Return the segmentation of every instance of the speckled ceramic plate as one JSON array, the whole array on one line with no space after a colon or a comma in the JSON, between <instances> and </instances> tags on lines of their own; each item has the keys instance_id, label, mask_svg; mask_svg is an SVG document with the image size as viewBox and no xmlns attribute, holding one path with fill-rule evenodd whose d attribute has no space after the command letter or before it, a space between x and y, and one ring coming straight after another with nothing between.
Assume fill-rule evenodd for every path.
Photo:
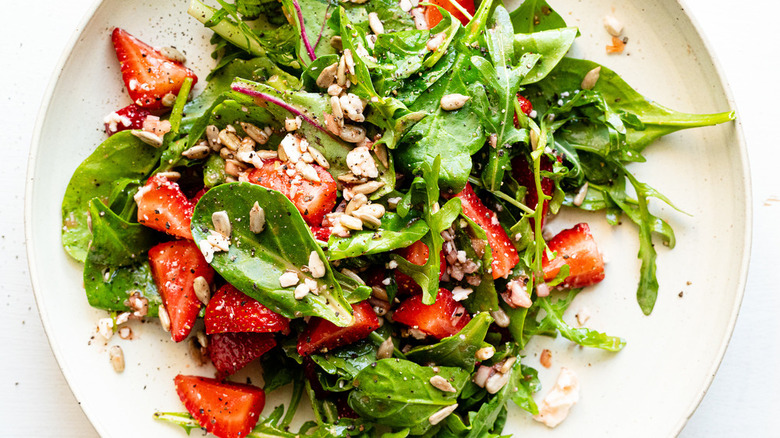
<instances>
[{"instance_id":1,"label":"speckled ceramic plate","mask_svg":"<svg viewBox=\"0 0 780 438\"><path fill-rule=\"evenodd\" d=\"M551 431L513 408L505 431L528 437L609 436L655 437L676 435L698 405L722 358L736 318L745 283L750 241L750 196L746 154L738 123L672 134L647 149L648 163L629 167L634 173L667 195L691 216L655 205L677 230L678 246L672 251L659 246L658 277L662 287L653 316L643 316L634 298L638 276L637 229L628 223L611 228L600 215L565 212L550 224L554 231L583 220L588 221L608 260L605 282L582 293L573 303L567 318L586 308L591 314L590 327L625 337L629 344L619 355L583 349L563 340L538 339L528 348L525 362L539 369L546 393L562 365L574 370L581 379L581 399L561 426ZM171 380L177 373L211 374L211 368L199 368L190 361L186 346L172 344L156 323L134 324L135 341L111 340L110 345L121 341L126 357L126 371L117 375L109 364L106 344L95 336L95 322L106 314L88 307L82 287L81 265L69 259L60 246L60 202L73 169L103 140L102 117L127 103L109 34L118 25L154 45L174 45L183 50L202 79L211 67L209 31L186 15L186 1L106 0L96 6L78 34L55 76L40 116L30 158L26 205L27 242L31 275L42 319L54 352L75 396L102 437L184 437L184 430L152 420L154 411L182 410ZM604 51L609 39L600 22L612 4L590 0L552 0L553 5L570 25L579 26L582 33L572 54L600 62L617 71L640 92L669 107L688 112L718 112L734 108L727 87L694 24L676 0L630 0L619 2L613 12L625 25L629 42L624 55L608 56ZM552 350L552 366L549 370L539 366L538 352L545 348ZM240 378L252 375L257 382L257 369L249 368ZM269 401L270 408L283 399Z\"/></svg>"}]
</instances>

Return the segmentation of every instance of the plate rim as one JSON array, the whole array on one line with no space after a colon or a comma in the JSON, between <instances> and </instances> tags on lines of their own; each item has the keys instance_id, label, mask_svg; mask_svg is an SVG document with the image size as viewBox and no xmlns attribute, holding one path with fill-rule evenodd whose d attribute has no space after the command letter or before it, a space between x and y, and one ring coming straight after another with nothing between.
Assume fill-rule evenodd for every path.
<instances>
[{"instance_id":1,"label":"plate rim","mask_svg":"<svg viewBox=\"0 0 780 438\"><path fill-rule=\"evenodd\" d=\"M62 349L52 341L49 315L44 305L38 278L38 269L34 262L36 251L33 244L33 207L32 194L35 182L34 173L40 147L40 139L45 120L54 96L54 92L65 66L82 35L106 0L93 0L67 42L58 60L45 89L37 115L29 150L25 181L24 216L24 231L28 270L36 305L49 346L66 381L69 389L93 428L102 436L110 435L101 422L89 412L81 401L72 385L72 371L63 365L64 361ZM747 145L745 141L741 118L737 117L733 122L741 166L741 178L744 185L744 202L745 226L743 235L744 243L744 251L738 272L737 289L728 323L725 327L726 331L703 383L684 414L671 429L672 435L677 437L698 408L716 376L732 338L745 294L753 241L753 201L752 178ZM739 116L738 106L720 61L714 52L712 44L696 18L690 11L687 0L663 0L676 3L680 11L692 26L711 62L721 90L730 108Z\"/></svg>"}]
</instances>

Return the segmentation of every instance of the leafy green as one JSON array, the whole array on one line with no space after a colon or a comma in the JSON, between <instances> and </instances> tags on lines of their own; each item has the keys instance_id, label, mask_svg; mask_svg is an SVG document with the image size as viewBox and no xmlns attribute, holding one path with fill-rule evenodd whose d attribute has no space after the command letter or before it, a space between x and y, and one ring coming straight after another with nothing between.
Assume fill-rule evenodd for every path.
<instances>
[{"instance_id":1,"label":"leafy green","mask_svg":"<svg viewBox=\"0 0 780 438\"><path fill-rule=\"evenodd\" d=\"M360 371L367 367L376 361L377 347L370 341L361 341L335 350L325 354L313 354L309 356L319 367L322 372L318 374L320 383L325 390L335 392L342 392L351 390L353 381Z\"/></svg>"},{"instance_id":2,"label":"leafy green","mask_svg":"<svg viewBox=\"0 0 780 438\"><path fill-rule=\"evenodd\" d=\"M136 223L130 223L122 219L98 199L94 199L89 202L89 210L92 222L93 236L85 262L83 277L88 302L92 307L115 311L126 311L130 309L125 302L135 291L148 300L148 316L155 316L160 300L147 258L147 252L157 241L156 233L148 228Z\"/></svg>"},{"instance_id":3,"label":"leafy green","mask_svg":"<svg viewBox=\"0 0 780 438\"><path fill-rule=\"evenodd\" d=\"M377 423L397 427L409 427L413 434L421 434L430 427L429 417L441 409L456 403L458 395L469 378L469 373L459 368L451 367L439 367L438 374L431 368L418 365L412 361L397 359L383 359L364 369L356 377L354 383L355 388L349 395L349 406L362 417ZM444 392L431 385L430 379L436 375L441 376L452 384L456 392Z\"/></svg>"},{"instance_id":4,"label":"leafy green","mask_svg":"<svg viewBox=\"0 0 780 438\"><path fill-rule=\"evenodd\" d=\"M413 216L401 217L397 214L387 211L381 219L382 225L376 230L369 230L354 232L348 237L342 238L332 235L329 240L327 253L329 260L336 260L391 251L397 249L407 247L419 240L428 232L429 228L425 221Z\"/></svg>"},{"instance_id":5,"label":"leafy green","mask_svg":"<svg viewBox=\"0 0 780 438\"><path fill-rule=\"evenodd\" d=\"M76 260L83 262L86 258L89 241L92 237L89 228L88 201L97 197L115 211L127 211L125 207L132 203L133 183L137 187L149 174L157 164L161 151L146 144L128 131L123 131L113 135L99 145L93 153L79 165L73 174L63 197L62 210L63 225L62 232L62 243L67 253Z\"/></svg>"},{"instance_id":6,"label":"leafy green","mask_svg":"<svg viewBox=\"0 0 780 438\"><path fill-rule=\"evenodd\" d=\"M447 366L458 367L473 372L476 361L475 354L477 350L488 345L483 341L494 318L485 312L476 314L469 323L456 334L443 339L437 343L413 348L406 355L408 359L418 363L433 363L440 366Z\"/></svg>"},{"instance_id":7,"label":"leafy green","mask_svg":"<svg viewBox=\"0 0 780 438\"><path fill-rule=\"evenodd\" d=\"M429 254L440 254L444 240L440 233L447 229L458 216L461 210L461 203L459 198L450 199L445 205L437 210L439 195L439 178L441 167L441 157L435 157L432 167L426 162L422 163L422 177L417 177L413 180L411 189L398 206L399 216L406 217L412 204L422 203L423 209L423 218L429 229L421 241L429 248ZM411 263L396 253L391 257L398 263L398 269L412 278L415 282L421 286L423 293L423 304L433 304L439 289L440 257L429 257L425 264L421 266Z\"/></svg>"},{"instance_id":8,"label":"leafy green","mask_svg":"<svg viewBox=\"0 0 780 438\"><path fill-rule=\"evenodd\" d=\"M560 15L552 9L545 0L523 0L521 4L511 13L511 20L515 33L524 33L529 34L535 32L566 27L566 23Z\"/></svg>"},{"instance_id":9,"label":"leafy green","mask_svg":"<svg viewBox=\"0 0 780 438\"><path fill-rule=\"evenodd\" d=\"M624 339L607 335L587 328L574 328L570 326L563 320L562 315L563 312L562 307L552 303L547 296L542 298L537 298L536 302L540 303L540 307L547 313L543 320L549 323L557 329L563 337L582 346L589 347L598 348L614 352L620 351L624 347L626 343Z\"/></svg>"},{"instance_id":10,"label":"leafy green","mask_svg":"<svg viewBox=\"0 0 780 438\"><path fill-rule=\"evenodd\" d=\"M521 85L535 83L547 76L566 54L572 45L577 35L578 30L575 28L563 28L559 29L554 29L527 34L518 34L514 36L514 47L515 57L520 57L525 54L532 53L536 53L542 55L537 63L524 77L521 82Z\"/></svg>"},{"instance_id":11,"label":"leafy green","mask_svg":"<svg viewBox=\"0 0 780 438\"><path fill-rule=\"evenodd\" d=\"M309 271L302 268L309 263L310 254L314 252L324 261L325 257L297 209L283 194L254 184L241 182L220 185L206 192L195 207L192 220L192 231L195 242L200 242L209 236L209 230L213 229L212 214L218 211L226 211L232 223L231 245L228 252L219 252L215 254L211 263L212 267L229 282L243 292L276 312L288 317L315 316L321 317L341 326L349 325L351 321L351 307L345 299L329 265L325 263L326 273L324 277L315 279ZM280 286L279 277L286 271L295 272L301 280L308 279L318 284L319 294L310 293L300 300L294 298L292 287L284 288ZM256 201L264 209L266 221L264 230L257 235L249 230L249 212Z\"/></svg>"}]
</instances>

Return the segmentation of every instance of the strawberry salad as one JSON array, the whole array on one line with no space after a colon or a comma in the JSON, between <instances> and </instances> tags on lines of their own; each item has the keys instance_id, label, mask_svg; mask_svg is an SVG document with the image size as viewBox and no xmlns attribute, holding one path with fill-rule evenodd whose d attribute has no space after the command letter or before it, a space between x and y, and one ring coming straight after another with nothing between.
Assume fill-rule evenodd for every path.
<instances>
[{"instance_id":1,"label":"strawberry salad","mask_svg":"<svg viewBox=\"0 0 780 438\"><path fill-rule=\"evenodd\" d=\"M640 310L650 315L657 297L654 239L674 247L673 228L648 210L649 199L668 200L627 170L654 139L677 130L732 121L733 112L704 115L679 113L645 99L609 68L566 55L579 33L544 1L524 2L510 14L499 0L434 0L354 0L350 2L307 0L218 1L218 9L192 0L189 15L212 30L216 63L199 95L190 97L198 79L178 49L153 47L117 27L111 37L131 104L105 117L106 140L75 170L62 202L62 242L68 254L84 264L84 287L89 305L110 312L98 325L102 335L133 338L127 320L157 318L174 343L187 344L202 376L180 374L172 382L187 412L157 412L156 418L223 437L367 436L501 437L511 404L552 428L561 422L577 399L579 384L573 370L561 369L558 381L542 398L536 371L523 360L524 348L537 335L562 337L582 346L620 352L626 341L564 320L563 314L581 289L600 283L607 273L598 246L585 222L549 237L546 219L571 208L602 213L612 225L625 217L638 227L641 266L636 294ZM230 381L232 375L257 360L264 387ZM265 395L282 387L292 388L288 406L264 411ZM296 431L289 430L304 397L315 414ZM125 369L120 345L109 350L117 372ZM549 368L549 352L540 362Z\"/></svg>"}]
</instances>

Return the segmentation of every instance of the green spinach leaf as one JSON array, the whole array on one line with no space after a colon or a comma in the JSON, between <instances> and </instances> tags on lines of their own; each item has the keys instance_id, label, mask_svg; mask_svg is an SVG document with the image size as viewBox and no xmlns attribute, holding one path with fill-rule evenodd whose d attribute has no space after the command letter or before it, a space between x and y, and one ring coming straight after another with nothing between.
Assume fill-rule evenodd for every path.
<instances>
[{"instance_id":1,"label":"green spinach leaf","mask_svg":"<svg viewBox=\"0 0 780 438\"><path fill-rule=\"evenodd\" d=\"M477 350L488 345L484 340L493 318L487 313L478 313L463 329L456 334L443 339L437 343L413 348L406 355L408 359L418 363L433 363L440 366L447 366L458 367L473 372L476 361L475 354Z\"/></svg>"},{"instance_id":2,"label":"green spinach leaf","mask_svg":"<svg viewBox=\"0 0 780 438\"><path fill-rule=\"evenodd\" d=\"M397 214L387 211L382 218L382 223L378 230L369 230L353 232L350 237L342 238L332 235L329 240L327 253L330 260L336 260L391 251L397 249L406 247L419 240L428 232L429 228L425 221L413 216L402 218Z\"/></svg>"}]
</instances>

